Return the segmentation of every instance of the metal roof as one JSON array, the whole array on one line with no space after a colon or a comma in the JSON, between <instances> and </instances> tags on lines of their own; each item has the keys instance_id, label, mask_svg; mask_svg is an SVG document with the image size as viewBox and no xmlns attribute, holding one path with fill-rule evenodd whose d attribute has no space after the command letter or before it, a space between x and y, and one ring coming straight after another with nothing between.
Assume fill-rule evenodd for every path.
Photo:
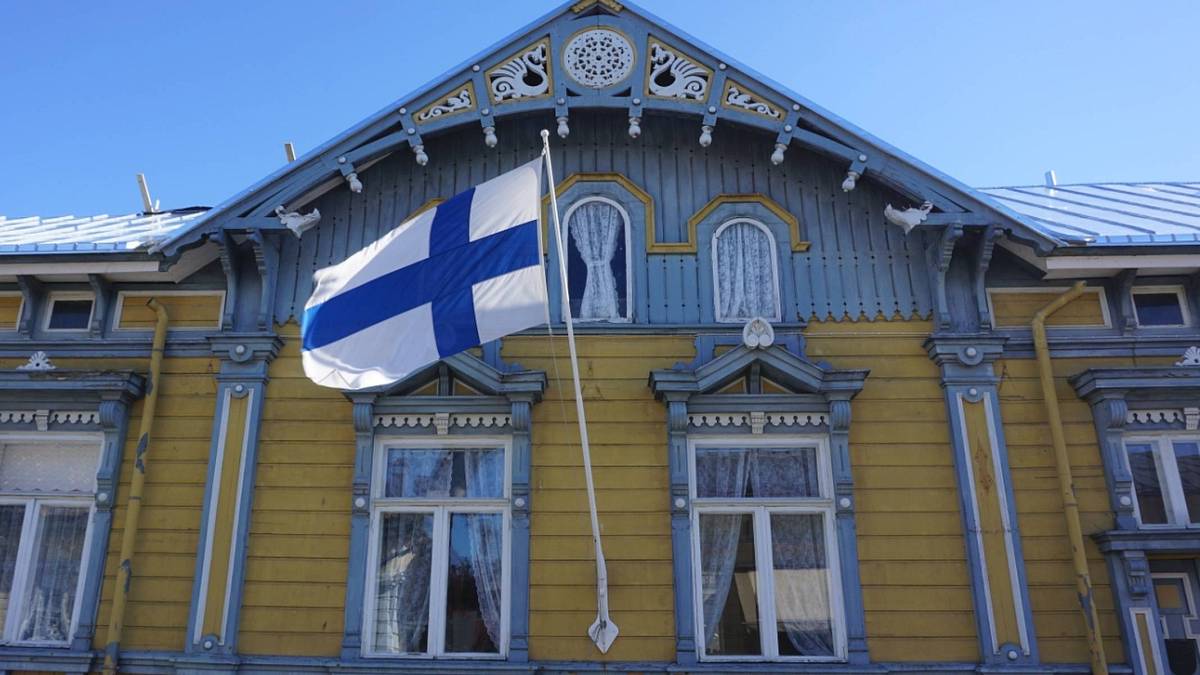
<instances>
[{"instance_id":1,"label":"metal roof","mask_svg":"<svg viewBox=\"0 0 1200 675\"><path fill-rule=\"evenodd\" d=\"M207 211L207 207L194 207L151 214L100 215L80 217L71 216L7 218L0 214L0 254L28 254L121 252L144 251L154 244L184 229Z\"/></svg>"},{"instance_id":2,"label":"metal roof","mask_svg":"<svg viewBox=\"0 0 1200 675\"><path fill-rule=\"evenodd\" d=\"M1052 238L1074 245L1105 246L1186 244L1200 243L1200 182L1138 182L1027 186L984 188L978 190L1023 216L1027 222Z\"/></svg>"}]
</instances>

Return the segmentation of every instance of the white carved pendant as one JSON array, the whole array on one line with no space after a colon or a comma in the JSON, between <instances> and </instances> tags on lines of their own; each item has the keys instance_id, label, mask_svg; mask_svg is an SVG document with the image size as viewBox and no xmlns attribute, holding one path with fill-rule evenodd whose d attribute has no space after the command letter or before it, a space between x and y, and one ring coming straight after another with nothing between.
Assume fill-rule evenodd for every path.
<instances>
[{"instance_id":1,"label":"white carved pendant","mask_svg":"<svg viewBox=\"0 0 1200 675\"><path fill-rule=\"evenodd\" d=\"M592 89L603 89L619 83L628 77L633 67L635 50L627 38L614 30L602 28L585 29L571 37L563 49L563 66L568 75L577 82Z\"/></svg>"},{"instance_id":2,"label":"white carved pendant","mask_svg":"<svg viewBox=\"0 0 1200 675\"><path fill-rule=\"evenodd\" d=\"M519 52L487 72L485 78L488 84L490 98L493 103L538 97L548 95L551 89L550 63L548 58L549 50L549 39L543 39Z\"/></svg>"},{"instance_id":3,"label":"white carved pendant","mask_svg":"<svg viewBox=\"0 0 1200 675\"><path fill-rule=\"evenodd\" d=\"M453 114L459 113L474 109L475 105L475 94L473 84L468 82L445 96L419 110L414 116L415 122L424 123Z\"/></svg>"},{"instance_id":4,"label":"white carved pendant","mask_svg":"<svg viewBox=\"0 0 1200 675\"><path fill-rule=\"evenodd\" d=\"M650 37L648 44L648 61L647 94L654 96L704 102L707 98L708 92L712 77L712 71L704 66L697 63L677 50Z\"/></svg>"},{"instance_id":5,"label":"white carved pendant","mask_svg":"<svg viewBox=\"0 0 1200 675\"><path fill-rule=\"evenodd\" d=\"M783 111L746 87L729 79L726 83L725 90L721 98L722 106L732 109L745 111L776 120L782 119Z\"/></svg>"}]
</instances>

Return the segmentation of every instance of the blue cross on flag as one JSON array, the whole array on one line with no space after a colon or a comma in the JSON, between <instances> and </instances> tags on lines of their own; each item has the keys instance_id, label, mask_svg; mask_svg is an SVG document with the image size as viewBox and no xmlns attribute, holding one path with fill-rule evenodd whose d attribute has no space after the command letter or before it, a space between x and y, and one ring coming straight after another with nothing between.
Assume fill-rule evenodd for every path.
<instances>
[{"instance_id":1,"label":"blue cross on flag","mask_svg":"<svg viewBox=\"0 0 1200 675\"><path fill-rule=\"evenodd\" d=\"M541 262L538 219L542 161L538 159L459 194L408 221L337 265L321 269L314 276L314 289L302 317L302 360L306 375L319 385L354 390L391 384L436 361L503 336L547 322L545 277Z\"/></svg>"}]
</instances>

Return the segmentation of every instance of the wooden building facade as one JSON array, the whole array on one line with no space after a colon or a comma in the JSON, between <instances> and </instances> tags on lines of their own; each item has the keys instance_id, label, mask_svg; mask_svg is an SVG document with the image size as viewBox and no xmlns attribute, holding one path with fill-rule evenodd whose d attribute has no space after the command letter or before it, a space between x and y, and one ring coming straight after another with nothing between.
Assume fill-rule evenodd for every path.
<instances>
[{"instance_id":1,"label":"wooden building facade","mask_svg":"<svg viewBox=\"0 0 1200 675\"><path fill-rule=\"evenodd\" d=\"M1195 672L1200 506L1199 187L1107 188L1110 208L1083 188L981 192L952 180L630 4L586 0L563 6L217 207L113 219L0 221L0 672L96 672L109 660L128 673L576 672L1085 673L1099 657L1116 673ZM546 252L552 329L527 331L445 360L384 391L345 392L313 385L301 369L298 325L316 270L340 261L430 205L538 157L541 129L550 128L572 293L563 301L554 252ZM564 307L575 316L616 642L601 654L586 635L596 613L595 568L562 324ZM148 383L157 315L151 297L166 313L165 351L158 380Z\"/></svg>"}]
</instances>

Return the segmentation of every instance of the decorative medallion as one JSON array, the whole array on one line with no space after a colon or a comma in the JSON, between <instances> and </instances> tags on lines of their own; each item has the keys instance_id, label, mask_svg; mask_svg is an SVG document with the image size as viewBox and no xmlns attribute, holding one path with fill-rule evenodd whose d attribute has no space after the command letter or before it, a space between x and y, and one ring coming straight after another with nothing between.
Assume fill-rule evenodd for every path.
<instances>
[{"instance_id":1,"label":"decorative medallion","mask_svg":"<svg viewBox=\"0 0 1200 675\"><path fill-rule=\"evenodd\" d=\"M722 105L728 108L746 111L772 119L782 120L784 111L769 102L763 97L753 92L744 86L728 79L722 99Z\"/></svg>"},{"instance_id":2,"label":"decorative medallion","mask_svg":"<svg viewBox=\"0 0 1200 675\"><path fill-rule=\"evenodd\" d=\"M706 67L697 63L677 50L667 46L651 37L648 43L647 75L646 90L649 95L666 98L672 98L702 102L706 100L712 77L712 71Z\"/></svg>"},{"instance_id":3,"label":"decorative medallion","mask_svg":"<svg viewBox=\"0 0 1200 675\"><path fill-rule=\"evenodd\" d=\"M440 118L474 109L476 99L473 84L468 82L445 96L419 110L414 116L414 120L419 123L426 123Z\"/></svg>"},{"instance_id":4,"label":"decorative medallion","mask_svg":"<svg viewBox=\"0 0 1200 675\"><path fill-rule=\"evenodd\" d=\"M48 355L43 351L35 351L29 358L25 364L17 367L17 370L34 371L40 371L55 370L56 366L51 361Z\"/></svg>"},{"instance_id":5,"label":"decorative medallion","mask_svg":"<svg viewBox=\"0 0 1200 675\"><path fill-rule=\"evenodd\" d=\"M1200 366L1200 347L1194 346L1190 346L1184 353L1181 359L1174 364L1177 366Z\"/></svg>"},{"instance_id":6,"label":"decorative medallion","mask_svg":"<svg viewBox=\"0 0 1200 675\"><path fill-rule=\"evenodd\" d=\"M544 96L550 94L551 84L549 53L549 39L546 38L522 50L486 73L485 79L488 84L490 100L494 103Z\"/></svg>"},{"instance_id":7,"label":"decorative medallion","mask_svg":"<svg viewBox=\"0 0 1200 675\"><path fill-rule=\"evenodd\" d=\"M593 89L603 89L619 83L627 78L632 70L635 58L634 48L627 38L613 30L601 28L583 30L571 38L563 49L563 64L567 73L580 84Z\"/></svg>"}]
</instances>

